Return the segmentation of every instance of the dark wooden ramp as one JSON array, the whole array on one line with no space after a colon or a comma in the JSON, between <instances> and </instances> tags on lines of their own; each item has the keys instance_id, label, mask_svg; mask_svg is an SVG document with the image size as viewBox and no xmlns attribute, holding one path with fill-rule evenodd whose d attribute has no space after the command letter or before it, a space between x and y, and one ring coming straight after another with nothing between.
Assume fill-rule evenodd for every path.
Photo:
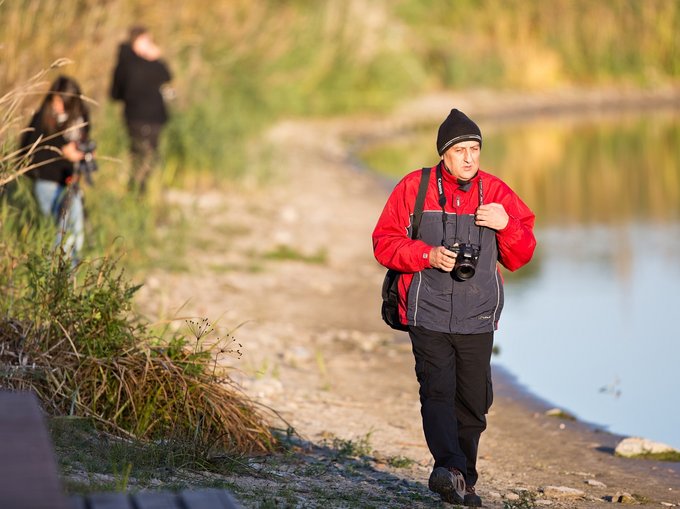
<instances>
[{"instance_id":1,"label":"dark wooden ramp","mask_svg":"<svg viewBox=\"0 0 680 509\"><path fill-rule=\"evenodd\" d=\"M184 491L179 493L161 492L142 492L134 494L116 493L101 493L75 497L71 499L73 509L241 509L238 504L227 490L213 489L205 489L193 491Z\"/></svg>"},{"instance_id":2,"label":"dark wooden ramp","mask_svg":"<svg viewBox=\"0 0 680 509\"><path fill-rule=\"evenodd\" d=\"M52 446L45 421L38 400L32 392L0 391L0 509L240 509L239 505L227 490L214 489L190 490L177 493L165 492L142 492L134 494L120 493L99 493L67 498L63 491Z\"/></svg>"},{"instance_id":3,"label":"dark wooden ramp","mask_svg":"<svg viewBox=\"0 0 680 509\"><path fill-rule=\"evenodd\" d=\"M20 392L0 391L0 506L4 509L70 509L70 505L62 490L55 458L44 418L37 399L31 392Z\"/></svg>"}]
</instances>

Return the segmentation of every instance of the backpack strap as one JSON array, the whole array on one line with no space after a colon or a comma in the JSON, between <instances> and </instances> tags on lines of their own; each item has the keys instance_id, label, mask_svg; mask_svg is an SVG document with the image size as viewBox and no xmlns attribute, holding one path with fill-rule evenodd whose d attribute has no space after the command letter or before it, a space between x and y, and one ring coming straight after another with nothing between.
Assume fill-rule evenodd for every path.
<instances>
[{"instance_id":1,"label":"backpack strap","mask_svg":"<svg viewBox=\"0 0 680 509\"><path fill-rule=\"evenodd\" d=\"M431 167L424 167L421 172L421 178L414 208L412 233L411 234L411 239L416 239L423 212L425 198L429 185L429 179L431 171Z\"/></svg>"}]
</instances>

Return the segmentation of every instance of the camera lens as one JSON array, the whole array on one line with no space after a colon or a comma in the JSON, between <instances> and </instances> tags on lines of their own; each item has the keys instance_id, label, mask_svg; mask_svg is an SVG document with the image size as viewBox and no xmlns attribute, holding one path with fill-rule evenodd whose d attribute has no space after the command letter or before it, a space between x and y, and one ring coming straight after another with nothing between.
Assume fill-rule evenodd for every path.
<instances>
[{"instance_id":1,"label":"camera lens","mask_svg":"<svg viewBox=\"0 0 680 509\"><path fill-rule=\"evenodd\" d=\"M460 281L467 281L475 275L480 250L478 246L469 244L460 244L458 247L458 253L454 267L453 273L454 277Z\"/></svg>"},{"instance_id":2,"label":"camera lens","mask_svg":"<svg viewBox=\"0 0 680 509\"><path fill-rule=\"evenodd\" d=\"M471 264L464 263L455 267L455 276L459 279L464 281L469 279L473 277L475 273L475 267Z\"/></svg>"}]
</instances>

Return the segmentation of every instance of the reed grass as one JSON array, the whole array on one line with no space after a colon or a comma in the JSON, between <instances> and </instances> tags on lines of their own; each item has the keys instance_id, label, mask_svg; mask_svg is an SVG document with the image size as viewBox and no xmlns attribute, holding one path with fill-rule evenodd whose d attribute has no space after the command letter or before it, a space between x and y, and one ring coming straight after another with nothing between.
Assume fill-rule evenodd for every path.
<instances>
[{"instance_id":1,"label":"reed grass","mask_svg":"<svg viewBox=\"0 0 680 509\"><path fill-rule=\"evenodd\" d=\"M99 104L105 105L117 45L124 39L128 26L139 21L150 26L174 72L177 100L171 105L172 119L165 136L165 166L175 182L191 181L196 174L209 174L215 181L249 175L257 160L258 134L273 121L284 116L319 115L387 109L406 96L444 88L538 88L599 84L652 87L675 84L680 76L680 4L663 0L589 2L585 0L467 1L455 2L411 0L368 2L357 0L326 0L322 2L282 2L270 0L220 2L207 8L196 0L161 2L122 0L20 0L0 3L0 45L0 91L10 89L63 56L74 62L67 70ZM103 107L94 121L96 135L106 137L122 130L118 108Z\"/></svg>"},{"instance_id":2,"label":"reed grass","mask_svg":"<svg viewBox=\"0 0 680 509\"><path fill-rule=\"evenodd\" d=\"M33 390L51 415L67 415L91 418L105 428L120 434L147 440L166 440L172 437L181 437L208 452L249 453L271 451L276 443L256 404L246 396L230 378L230 369L222 357L240 354L240 346L229 333L223 339L211 336L215 329L206 319L196 324L189 323L187 332L163 338L150 335L144 322L131 315L132 299L138 287L127 282L115 259L103 258L75 267L59 251L55 254L44 253L30 255L11 268L13 283L25 279L26 287L6 281L3 290L12 297L3 301L4 307L0 320L0 357L3 367L0 377L0 387L15 390Z\"/></svg>"}]
</instances>

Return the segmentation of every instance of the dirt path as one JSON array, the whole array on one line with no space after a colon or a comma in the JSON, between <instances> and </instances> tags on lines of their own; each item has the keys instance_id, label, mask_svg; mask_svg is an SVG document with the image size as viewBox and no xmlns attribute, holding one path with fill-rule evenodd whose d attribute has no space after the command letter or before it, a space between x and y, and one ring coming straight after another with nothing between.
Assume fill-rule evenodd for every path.
<instances>
[{"instance_id":1,"label":"dirt path","mask_svg":"<svg viewBox=\"0 0 680 509\"><path fill-rule=\"evenodd\" d=\"M408 337L390 332L379 318L379 291L384 271L372 258L370 234L389 191L350 163L346 139L392 133L412 123L442 118L452 105L484 115L504 112L521 115L522 105L544 112L557 98L530 98L521 103L514 96L496 97L492 111L487 95L429 97L405 106L389 117L282 123L274 126L263 141L275 169L267 186L202 193L199 197L175 192L168 196L194 217L187 259L191 269L185 273L152 272L138 300L151 315L175 314L216 319L227 329L248 320L235 334L244 347L239 377L249 394L278 411L303 439L317 446L298 449L293 461L257 463L258 475L241 475L228 480L246 507L439 507L443 504L425 488L432 463L421 431L417 387ZM496 397L481 445L479 492L488 507L600 507L605 496L615 500L624 493L634 495L635 503L652 506L680 504L680 469L677 464L619 459L611 453L619 438L578 423L544 416L547 406L517 391L506 376L495 374ZM591 96L591 104L607 105L609 94ZM290 247L287 258L278 250L278 246ZM369 458L351 459L369 451ZM567 99L583 101L583 94ZM532 503L522 489L537 499Z\"/></svg>"}]
</instances>

